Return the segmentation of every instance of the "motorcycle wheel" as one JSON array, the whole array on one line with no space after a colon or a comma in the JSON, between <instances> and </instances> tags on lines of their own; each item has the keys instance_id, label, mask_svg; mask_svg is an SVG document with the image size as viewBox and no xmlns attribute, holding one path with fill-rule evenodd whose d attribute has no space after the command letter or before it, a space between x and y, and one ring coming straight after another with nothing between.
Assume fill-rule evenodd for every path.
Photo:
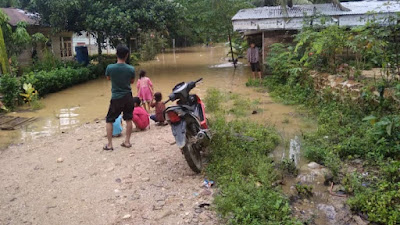
<instances>
[{"instance_id":1,"label":"motorcycle wheel","mask_svg":"<svg viewBox=\"0 0 400 225\"><path fill-rule=\"evenodd\" d=\"M189 166L194 172L199 173L201 172L202 168L202 158L200 152L196 147L194 143L187 138L186 139L186 144L182 149L184 156Z\"/></svg>"}]
</instances>

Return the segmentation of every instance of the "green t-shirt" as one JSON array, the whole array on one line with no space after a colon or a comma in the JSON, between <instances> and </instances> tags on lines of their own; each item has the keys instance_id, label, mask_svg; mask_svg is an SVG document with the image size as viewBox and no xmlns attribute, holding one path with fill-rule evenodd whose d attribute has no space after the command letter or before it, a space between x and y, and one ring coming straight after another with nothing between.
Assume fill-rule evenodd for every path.
<instances>
[{"instance_id":1,"label":"green t-shirt","mask_svg":"<svg viewBox=\"0 0 400 225\"><path fill-rule=\"evenodd\" d=\"M135 78L135 70L133 66L126 64L121 64L123 63L119 64L111 64L107 66L106 71L106 76L109 76L111 80L112 88L111 90L112 94L112 99L118 99L123 97L127 94L132 92L131 88L131 84L130 81Z\"/></svg>"}]
</instances>

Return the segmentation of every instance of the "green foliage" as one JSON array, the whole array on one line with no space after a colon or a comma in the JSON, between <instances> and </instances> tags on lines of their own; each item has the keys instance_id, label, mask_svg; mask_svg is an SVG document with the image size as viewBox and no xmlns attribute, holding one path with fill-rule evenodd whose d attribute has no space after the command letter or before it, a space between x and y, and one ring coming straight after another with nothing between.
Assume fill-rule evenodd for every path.
<instances>
[{"instance_id":1,"label":"green foliage","mask_svg":"<svg viewBox=\"0 0 400 225\"><path fill-rule=\"evenodd\" d=\"M298 170L295 164L295 163L294 159L290 159L284 158L279 165L279 168L284 172L290 175L297 176L298 174Z\"/></svg>"},{"instance_id":2,"label":"green foliage","mask_svg":"<svg viewBox=\"0 0 400 225\"><path fill-rule=\"evenodd\" d=\"M31 41L31 38L29 34L26 29L26 23L24 22L18 22L15 28L13 29L8 23L9 18L8 18L6 14L1 11L0 12L0 26L2 30L5 44L8 56L16 56L20 54L28 45Z\"/></svg>"},{"instance_id":3,"label":"green foliage","mask_svg":"<svg viewBox=\"0 0 400 225\"><path fill-rule=\"evenodd\" d=\"M183 15L183 19L175 31L178 41L182 38L188 38L196 43L199 42L205 43L210 41L213 42L225 41L228 34L232 29L231 17L241 9L255 7L247 0L227 0L223 1L209 0L176 0L180 7L180 14Z\"/></svg>"},{"instance_id":4,"label":"green foliage","mask_svg":"<svg viewBox=\"0 0 400 225\"><path fill-rule=\"evenodd\" d=\"M215 200L217 210L227 219L229 224L300 224L291 218L290 207L287 199L271 185L276 180L276 176L271 159L268 157L268 153L272 151L279 142L279 137L272 128L264 127L248 121L236 121L228 122L221 116L212 121L211 126L215 133L212 141L210 161L207 171L208 175L211 179L215 180L219 187L220 193Z\"/></svg>"},{"instance_id":5,"label":"green foliage","mask_svg":"<svg viewBox=\"0 0 400 225\"><path fill-rule=\"evenodd\" d=\"M333 26L322 28L307 28L297 35L295 48L285 46L281 44L274 44L268 61L268 65L274 75L267 78L260 83L249 81L247 86L261 86L267 88L271 96L289 104L301 104L308 108L318 121L318 127L316 131L304 134L304 154L310 160L324 165L331 170L335 183L342 182L348 192L354 195L348 202L354 211L366 214L371 222L382 224L398 224L400 208L399 176L400 168L400 113L396 103L383 95L386 88L391 86L395 97L400 96L400 86L393 76L398 73L397 69L398 61L398 44L389 38L397 35L397 30L394 26L384 27L371 23L366 26L348 30ZM337 72L337 67L347 60L354 60L356 70L364 69L367 64L381 65L382 79L362 89L361 97L357 102L350 99L338 102L339 98L332 90L314 91L314 80L308 75L310 70ZM343 164L354 158L365 160L363 166L364 174L344 174L342 168ZM380 93L380 97L375 97L374 90ZM304 188L297 186L301 193Z\"/></svg>"},{"instance_id":6,"label":"green foliage","mask_svg":"<svg viewBox=\"0 0 400 225\"><path fill-rule=\"evenodd\" d=\"M23 91L24 89L25 93L20 93L21 96L24 97L24 101L28 102L29 103L31 102L34 96L38 94L36 90L33 88L32 84L28 83L29 84L25 83L23 85Z\"/></svg>"},{"instance_id":7,"label":"green foliage","mask_svg":"<svg viewBox=\"0 0 400 225\"><path fill-rule=\"evenodd\" d=\"M290 83L295 84L305 75L304 70L301 65L301 63L293 52L291 46L288 47L279 43L271 45L271 52L268 58L267 63L268 67L273 74L278 75L277 77L281 83L285 83L290 77Z\"/></svg>"},{"instance_id":8,"label":"green foliage","mask_svg":"<svg viewBox=\"0 0 400 225\"><path fill-rule=\"evenodd\" d=\"M237 107L241 108L244 105L250 105L249 101L244 101L238 94L223 94L218 89L212 88L207 90L206 103L207 111L214 113L214 119L211 120L210 126L214 133L211 145L210 160L207 169L207 175L217 183L219 188L220 194L215 198L215 202L217 209L229 224L299 224L292 218L288 200L272 185L276 179L276 175L272 160L268 155L277 145L280 139L275 130L272 128L259 125L246 120L235 120L227 123L225 115L233 110L224 110L225 104L233 102L233 108Z\"/></svg>"},{"instance_id":9,"label":"green foliage","mask_svg":"<svg viewBox=\"0 0 400 225\"><path fill-rule=\"evenodd\" d=\"M5 43L2 29L0 27L0 62L1 70L2 74L8 73L8 57L7 55ZM0 13L0 21L1 19L2 13L1 15ZM3 15L4 17L4 14Z\"/></svg>"},{"instance_id":10,"label":"green foliage","mask_svg":"<svg viewBox=\"0 0 400 225\"><path fill-rule=\"evenodd\" d=\"M162 51L162 49L167 47L166 39L160 34L157 32L147 32L149 33L144 33L141 35L141 39L145 41L141 48L141 59L145 61L152 60L156 57L156 55Z\"/></svg>"},{"instance_id":11,"label":"green foliage","mask_svg":"<svg viewBox=\"0 0 400 225\"><path fill-rule=\"evenodd\" d=\"M54 56L54 54L47 49L46 48L43 52L43 58L42 58L29 67L25 68L24 71L26 73L32 72L47 71L47 72L55 69L64 68L70 67L75 69L83 67L83 65L75 61L64 61L59 59Z\"/></svg>"},{"instance_id":12,"label":"green foliage","mask_svg":"<svg viewBox=\"0 0 400 225\"><path fill-rule=\"evenodd\" d=\"M340 61L338 63L337 55L343 54L346 41L347 40L348 32L346 32L344 28L337 26L329 26L321 30L316 30L313 28L305 28L302 32L297 35L295 40L297 43L295 50L293 51L301 56L300 62L306 67L313 68L317 68L321 70L326 69L331 72L335 72L338 64L344 63ZM320 66L322 66L329 66L326 68Z\"/></svg>"},{"instance_id":13,"label":"green foliage","mask_svg":"<svg viewBox=\"0 0 400 225\"><path fill-rule=\"evenodd\" d=\"M207 95L206 93L205 103L207 112L213 113L218 111L221 110L221 104L224 98L223 94L217 89L215 88L209 88L211 89L207 89Z\"/></svg>"},{"instance_id":14,"label":"green foliage","mask_svg":"<svg viewBox=\"0 0 400 225\"><path fill-rule=\"evenodd\" d=\"M26 93L20 93L20 97L21 95L24 99L23 100L27 103L35 110L42 108L43 106L40 101L38 92L33 88L32 84L30 84L24 83L22 87L25 92Z\"/></svg>"},{"instance_id":15,"label":"green foliage","mask_svg":"<svg viewBox=\"0 0 400 225\"><path fill-rule=\"evenodd\" d=\"M370 221L375 222L381 224L392 224L392 225L400 223L400 182L395 183L391 183L386 181L381 181L372 187L363 188L361 192L357 193L354 197L348 200L348 203L353 211L359 211L363 212L367 214Z\"/></svg>"},{"instance_id":16,"label":"green foliage","mask_svg":"<svg viewBox=\"0 0 400 225\"><path fill-rule=\"evenodd\" d=\"M237 35L232 35L235 37L232 37L232 49L233 51L229 51L227 54L227 56L231 57L231 53L233 52L235 58L241 58L245 57L246 53L246 52L249 47L248 41L236 36ZM230 48L230 43L228 42L224 45Z\"/></svg>"},{"instance_id":17,"label":"green foliage","mask_svg":"<svg viewBox=\"0 0 400 225\"><path fill-rule=\"evenodd\" d=\"M91 70L87 68L80 68L76 69L68 67L66 68L59 68L49 71L30 72L30 73L24 75L22 79L25 83L31 83L35 89L39 92L40 96L46 95L50 93L56 92L71 86L96 78L98 76L95 74L93 74Z\"/></svg>"},{"instance_id":18,"label":"green foliage","mask_svg":"<svg viewBox=\"0 0 400 225\"><path fill-rule=\"evenodd\" d=\"M4 104L8 109L12 110L16 107L18 96L19 98L20 87L20 83L18 79L14 76L7 74L3 74L0 78L0 91L3 95L3 100L2 100Z\"/></svg>"},{"instance_id":19,"label":"green foliage","mask_svg":"<svg viewBox=\"0 0 400 225\"><path fill-rule=\"evenodd\" d=\"M312 186L298 183L298 184L295 185L296 191L297 191L299 196L306 198L308 198L312 196L313 196L313 191L312 193L313 188Z\"/></svg>"}]
</instances>

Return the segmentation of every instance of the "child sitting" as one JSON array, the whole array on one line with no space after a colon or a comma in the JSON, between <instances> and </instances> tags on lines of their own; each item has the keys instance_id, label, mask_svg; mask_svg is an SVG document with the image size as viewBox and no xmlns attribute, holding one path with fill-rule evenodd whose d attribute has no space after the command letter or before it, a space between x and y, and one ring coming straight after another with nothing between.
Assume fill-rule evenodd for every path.
<instances>
[{"instance_id":1,"label":"child sitting","mask_svg":"<svg viewBox=\"0 0 400 225\"><path fill-rule=\"evenodd\" d=\"M132 120L136 127L138 129L142 131L146 129L149 125L149 115L145 109L144 109L140 106L141 102L141 101L138 97L134 97L133 100L134 103L133 118Z\"/></svg>"},{"instance_id":2,"label":"child sitting","mask_svg":"<svg viewBox=\"0 0 400 225\"><path fill-rule=\"evenodd\" d=\"M155 114L150 116L151 119L157 123L157 125L166 125L164 115L165 105L162 101L162 94L159 92L158 92L154 94L155 103L153 100L150 106L153 108L155 108Z\"/></svg>"}]
</instances>

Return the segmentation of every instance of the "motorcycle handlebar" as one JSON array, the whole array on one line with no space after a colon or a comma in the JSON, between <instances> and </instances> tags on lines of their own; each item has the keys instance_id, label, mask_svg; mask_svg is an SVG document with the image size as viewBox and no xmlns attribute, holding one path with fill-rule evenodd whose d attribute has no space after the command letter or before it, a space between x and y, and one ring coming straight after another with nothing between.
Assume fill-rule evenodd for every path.
<instances>
[{"instance_id":1,"label":"motorcycle handlebar","mask_svg":"<svg viewBox=\"0 0 400 225\"><path fill-rule=\"evenodd\" d=\"M190 82L189 85L190 89L194 88L196 86L196 82L197 83L203 80L203 78L202 78L198 79L198 80L194 82ZM172 93L169 97L169 99L168 100L163 103L166 104L171 101L174 101L176 99L174 93Z\"/></svg>"}]
</instances>

